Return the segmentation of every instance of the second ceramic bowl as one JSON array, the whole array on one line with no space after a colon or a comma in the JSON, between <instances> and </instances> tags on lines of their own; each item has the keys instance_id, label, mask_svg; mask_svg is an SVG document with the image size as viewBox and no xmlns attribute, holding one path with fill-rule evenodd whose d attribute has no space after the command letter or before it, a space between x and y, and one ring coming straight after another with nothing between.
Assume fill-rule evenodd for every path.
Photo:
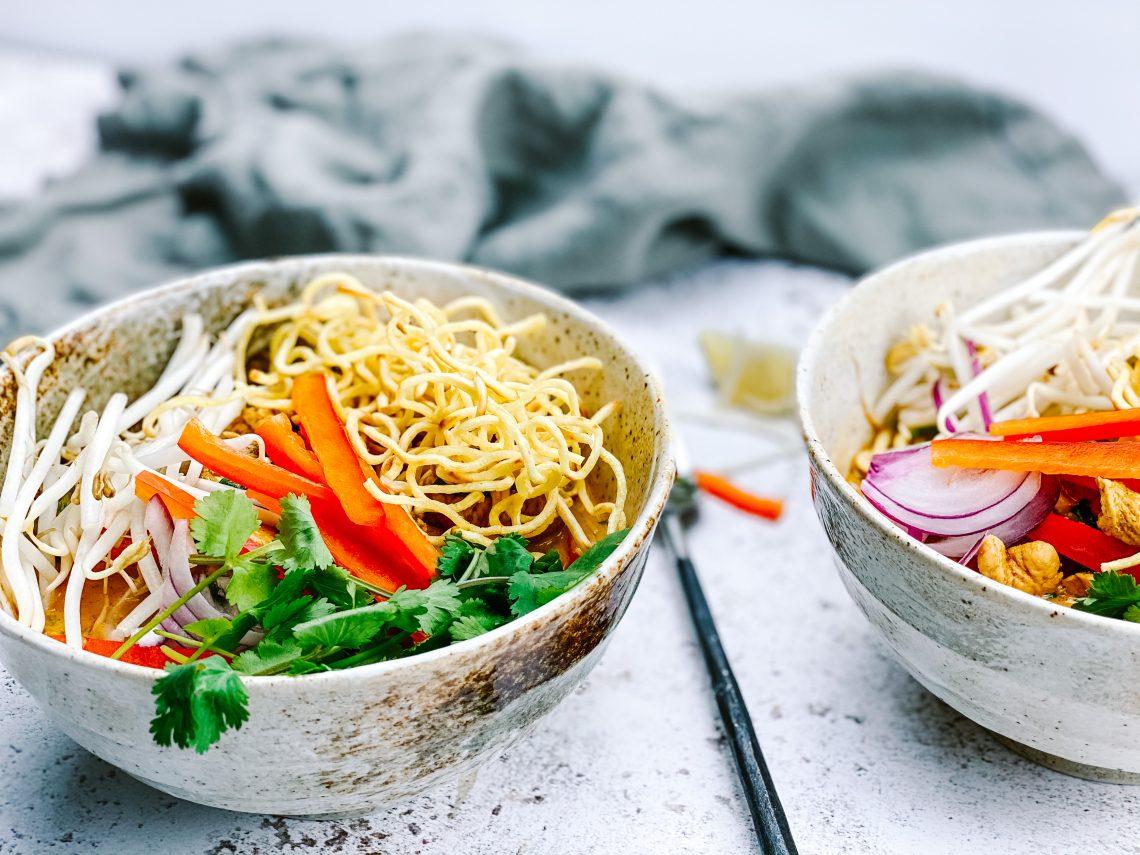
<instances>
[{"instance_id":1,"label":"second ceramic bowl","mask_svg":"<svg viewBox=\"0 0 1140 855\"><path fill-rule=\"evenodd\" d=\"M1140 625L1067 609L994 582L946 558L904 534L876 510L844 477L854 454L868 441L870 429L863 414L863 397L872 398L886 385L884 356L891 343L910 325L930 318L936 305L948 300L963 308L1037 271L1071 247L1082 235L1075 233L1049 233L1006 237L955 245L912 257L866 278L832 309L816 330L800 361L798 390L817 513L836 552L840 574L850 594L900 663L932 693L1033 760L1062 771L1096 780L1140 783Z\"/></svg>"}]
</instances>

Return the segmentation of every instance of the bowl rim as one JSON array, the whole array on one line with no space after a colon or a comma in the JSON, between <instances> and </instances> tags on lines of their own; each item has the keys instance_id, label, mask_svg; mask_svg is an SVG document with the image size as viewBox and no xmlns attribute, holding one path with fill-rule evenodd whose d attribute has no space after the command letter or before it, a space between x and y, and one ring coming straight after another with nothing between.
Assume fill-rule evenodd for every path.
<instances>
[{"instance_id":1,"label":"bowl rim","mask_svg":"<svg viewBox=\"0 0 1140 855\"><path fill-rule=\"evenodd\" d=\"M594 589L617 580L641 549L647 548L675 477L675 466L671 453L671 430L661 382L648 365L610 324L560 293L511 274L475 265L399 255L358 253L318 253L253 260L209 268L131 293L83 314L42 337L52 342L87 329L100 320L113 320L120 313L172 295L224 287L235 279L254 279L259 275L289 275L290 268L306 275L318 275L312 267L334 272L337 264L388 266L413 275L417 272L450 275L475 275L496 289L531 298L586 325L616 345L642 373L653 401L655 441L644 504L618 548L585 580L539 608L479 636L413 656L339 670L300 675L270 675L243 681L251 696L260 690L273 692L276 686L297 685L300 676L305 687L321 681L358 680L382 676L418 666L428 667L442 659L477 651L481 647L495 645L564 613L571 613ZM68 645L19 623L13 616L0 609L0 634L58 657L123 678L154 682L166 672L157 669L112 659Z\"/></svg>"},{"instance_id":2,"label":"bowl rim","mask_svg":"<svg viewBox=\"0 0 1140 855\"><path fill-rule=\"evenodd\" d=\"M1017 608L1028 616L1062 618L1098 631L1112 631L1140 637L1140 625L1058 605L983 576L910 537L893 524L847 481L827 452L816 430L811 405L811 390L820 368L818 361L824 343L834 329L841 325L850 307L861 298L861 290L887 276L895 276L918 264L937 262L950 264L976 254L1001 250L1012 252L1033 248L1054 247L1062 249L1088 234L1082 230L1051 230L1008 234L946 244L912 254L873 271L860 279L828 310L817 324L802 351L797 370L797 399L803 439L813 468L825 477L834 491L849 504L863 521L936 568L940 573L976 593L989 592L1007 600L1011 616Z\"/></svg>"}]
</instances>

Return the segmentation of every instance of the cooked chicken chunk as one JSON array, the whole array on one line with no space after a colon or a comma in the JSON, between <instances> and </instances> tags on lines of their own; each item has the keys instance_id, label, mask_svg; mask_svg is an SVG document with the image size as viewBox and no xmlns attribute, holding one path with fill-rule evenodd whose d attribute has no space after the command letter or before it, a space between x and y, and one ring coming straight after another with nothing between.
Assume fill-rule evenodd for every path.
<instances>
[{"instance_id":1,"label":"cooked chicken chunk","mask_svg":"<svg viewBox=\"0 0 1140 855\"><path fill-rule=\"evenodd\" d=\"M1106 533L1129 544L1140 546L1140 494L1117 482L1098 477L1097 482L1100 491L1101 509L1098 519L1098 527Z\"/></svg>"},{"instance_id":2,"label":"cooked chicken chunk","mask_svg":"<svg viewBox=\"0 0 1140 855\"><path fill-rule=\"evenodd\" d=\"M1077 600L1087 596L1094 574L1087 572L1078 572L1065 577L1056 589L1054 601L1061 605L1070 606Z\"/></svg>"},{"instance_id":3,"label":"cooked chicken chunk","mask_svg":"<svg viewBox=\"0 0 1140 855\"><path fill-rule=\"evenodd\" d=\"M1038 596L1054 591L1062 581L1059 555L1052 545L1042 541L1034 541L1007 549L998 537L989 534L982 542L977 558L979 571L988 578L1031 594Z\"/></svg>"}]
</instances>

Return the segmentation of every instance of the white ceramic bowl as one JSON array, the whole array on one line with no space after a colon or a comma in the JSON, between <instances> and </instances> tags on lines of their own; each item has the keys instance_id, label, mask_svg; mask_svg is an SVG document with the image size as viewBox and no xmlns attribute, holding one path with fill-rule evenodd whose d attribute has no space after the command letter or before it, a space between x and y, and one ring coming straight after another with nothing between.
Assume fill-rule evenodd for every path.
<instances>
[{"instance_id":1,"label":"white ceramic bowl","mask_svg":"<svg viewBox=\"0 0 1140 855\"><path fill-rule=\"evenodd\" d=\"M837 554L839 571L848 591L902 665L932 693L1033 760L1065 772L1097 780L1139 783L1140 775L1140 626L1071 610L993 582L907 537L884 517L843 478L853 456L870 437L860 395L873 399L885 385L884 355L891 344L908 325L931 318L934 307L947 300L965 307L1043 267L1080 239L1078 233L1047 233L996 238L949 246L906 259L861 281L825 316L802 355L798 379L799 400L817 513Z\"/></svg>"},{"instance_id":2,"label":"white ceramic bowl","mask_svg":"<svg viewBox=\"0 0 1140 855\"><path fill-rule=\"evenodd\" d=\"M674 476L661 393L645 367L611 330L581 308L551 292L507 276L457 265L370 256L317 256L242 265L208 272L131 298L91 314L53 336L60 356L44 381L45 417L54 415L72 383L81 382L93 393L87 405L99 408L115 389L140 394L153 381L173 348L179 315L188 309L202 313L210 330L220 330L258 290L271 301L287 299L317 274L348 271L370 286L440 301L471 293L489 297L509 319L542 310L551 319L544 337L520 347L520 354L540 365L587 353L601 357L606 371L571 374L589 407L617 398L624 404L607 428L607 444L625 466L630 490L626 511L633 531L595 574L563 596L519 620L470 641L398 661L302 677L271 677L246 680L251 718L240 731L228 733L205 754L155 745L148 731L156 671L77 651L28 630L0 612L0 659L50 718L83 747L142 781L181 798L234 810L293 815L345 815L404 800L471 770L505 750L585 679L626 609L643 570L649 542ZM6 449L12 430L13 377L0 371L0 448Z\"/></svg>"}]
</instances>

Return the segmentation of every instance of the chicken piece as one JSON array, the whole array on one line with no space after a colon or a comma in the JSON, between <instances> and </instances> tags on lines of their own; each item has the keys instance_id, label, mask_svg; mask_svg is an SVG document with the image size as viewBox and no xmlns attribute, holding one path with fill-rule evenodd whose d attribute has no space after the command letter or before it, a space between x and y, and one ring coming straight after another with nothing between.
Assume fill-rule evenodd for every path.
<instances>
[{"instance_id":1,"label":"chicken piece","mask_svg":"<svg viewBox=\"0 0 1140 855\"><path fill-rule=\"evenodd\" d=\"M1094 575L1089 572L1078 572L1065 577L1061 582L1055 592L1054 602L1070 607L1076 600L1086 597Z\"/></svg>"},{"instance_id":2,"label":"chicken piece","mask_svg":"<svg viewBox=\"0 0 1140 855\"><path fill-rule=\"evenodd\" d=\"M983 540L977 556L978 570L986 577L1030 594L1040 596L1054 591L1062 581L1059 555L1053 546L1043 541L1034 541L1007 549L998 537L990 535Z\"/></svg>"},{"instance_id":3,"label":"chicken piece","mask_svg":"<svg viewBox=\"0 0 1140 855\"><path fill-rule=\"evenodd\" d=\"M1098 477L1097 482L1100 493L1101 510L1098 519L1098 526L1103 532L1131 545L1140 546L1140 494L1117 482Z\"/></svg>"}]
</instances>

